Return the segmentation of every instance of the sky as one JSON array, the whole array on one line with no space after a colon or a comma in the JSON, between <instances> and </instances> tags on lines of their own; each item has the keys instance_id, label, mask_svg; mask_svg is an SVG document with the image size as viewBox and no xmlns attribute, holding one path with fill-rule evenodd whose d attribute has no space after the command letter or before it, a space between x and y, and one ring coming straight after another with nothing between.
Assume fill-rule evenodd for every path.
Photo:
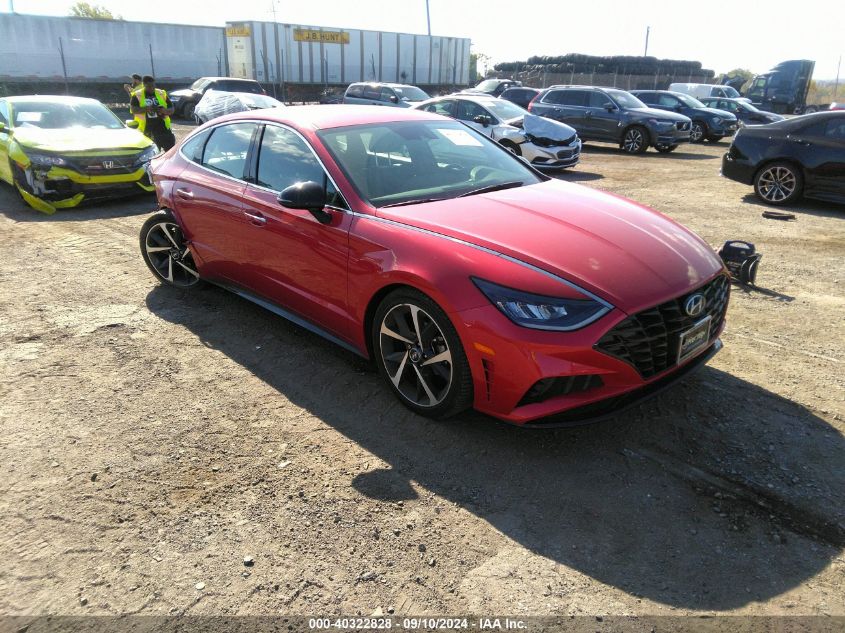
<instances>
[{"instance_id":1,"label":"sky","mask_svg":"<svg viewBox=\"0 0 845 633\"><path fill-rule=\"evenodd\" d=\"M648 54L661 58L696 60L719 73L745 67L755 73L764 72L779 62L790 59L811 59L816 61L814 79L835 79L840 58L845 55L845 3L841 0L803 0L799 3L774 0L759 3L753 0L674 0L558 0L522 3L517 0L429 0L432 35L470 37L474 52L489 56L491 64L502 61L522 61L533 55L560 55L571 53L598 55L643 55L646 30L650 26ZM179 1L93 0L128 20L223 26L226 21L251 20L274 21L281 22L304 25L426 34L426 0L205 0ZM0 0L0 10L43 15L67 15L75 0ZM840 81L845 81L845 65L840 72Z\"/></svg>"}]
</instances>

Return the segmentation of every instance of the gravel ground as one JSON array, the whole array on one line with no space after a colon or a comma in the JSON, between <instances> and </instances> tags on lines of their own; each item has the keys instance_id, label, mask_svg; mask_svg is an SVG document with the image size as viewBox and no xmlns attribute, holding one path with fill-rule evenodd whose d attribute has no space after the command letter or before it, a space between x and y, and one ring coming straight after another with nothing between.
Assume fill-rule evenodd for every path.
<instances>
[{"instance_id":1,"label":"gravel ground","mask_svg":"<svg viewBox=\"0 0 845 633\"><path fill-rule=\"evenodd\" d=\"M138 251L138 229L156 202L146 197L43 216L26 208L9 187L0 187L0 534L0 614L387 614L640 615L673 614L845 614L845 441L845 323L845 209L809 202L796 205L797 222L766 221L749 188L718 177L725 142L630 158L611 146L587 145L581 165L560 177L633 198L676 218L717 246L728 239L747 239L764 252L756 291L734 288L724 349L705 369L663 395L609 422L571 430L523 431L473 413L448 422L432 422L405 411L366 362L218 288L186 294L156 285Z\"/></svg>"}]
</instances>

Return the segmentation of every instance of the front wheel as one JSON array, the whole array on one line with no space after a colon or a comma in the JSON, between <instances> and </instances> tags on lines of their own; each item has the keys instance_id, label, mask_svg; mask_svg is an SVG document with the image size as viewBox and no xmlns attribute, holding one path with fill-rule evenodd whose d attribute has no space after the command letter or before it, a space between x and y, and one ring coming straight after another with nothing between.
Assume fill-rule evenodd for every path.
<instances>
[{"instance_id":1,"label":"front wheel","mask_svg":"<svg viewBox=\"0 0 845 633\"><path fill-rule=\"evenodd\" d=\"M677 149L678 145L658 145L654 147L658 152L663 153L669 153Z\"/></svg>"},{"instance_id":2,"label":"front wheel","mask_svg":"<svg viewBox=\"0 0 845 633\"><path fill-rule=\"evenodd\" d=\"M172 213L166 210L161 210L146 220L141 229L139 239L143 259L156 278L167 285L184 289L197 287L202 283L192 255L181 229Z\"/></svg>"},{"instance_id":3,"label":"front wheel","mask_svg":"<svg viewBox=\"0 0 845 633\"><path fill-rule=\"evenodd\" d=\"M517 156L521 156L521 149L517 144L512 141L506 139L499 142L503 147L507 149Z\"/></svg>"},{"instance_id":4,"label":"front wheel","mask_svg":"<svg viewBox=\"0 0 845 633\"><path fill-rule=\"evenodd\" d=\"M794 201L800 196L803 185L802 173L794 165L784 162L776 162L762 168L754 178L754 187L756 195L767 204L776 205L783 205Z\"/></svg>"},{"instance_id":5,"label":"front wheel","mask_svg":"<svg viewBox=\"0 0 845 633\"><path fill-rule=\"evenodd\" d=\"M625 132L622 140L621 147L625 152L633 154L642 154L648 149L648 133L646 129L640 126L633 126Z\"/></svg>"},{"instance_id":6,"label":"front wheel","mask_svg":"<svg viewBox=\"0 0 845 633\"><path fill-rule=\"evenodd\" d=\"M184 104L182 108L181 114L183 119L190 120L194 118L194 112L196 105L194 102L189 102Z\"/></svg>"},{"instance_id":7,"label":"front wheel","mask_svg":"<svg viewBox=\"0 0 845 633\"><path fill-rule=\"evenodd\" d=\"M707 129L706 124L700 121L693 121L690 134L690 141L693 143L699 143L703 141L707 134Z\"/></svg>"},{"instance_id":8,"label":"front wheel","mask_svg":"<svg viewBox=\"0 0 845 633\"><path fill-rule=\"evenodd\" d=\"M390 293L380 304L374 317L371 335L373 352L379 371L394 393L405 406L418 414L439 419L450 417L470 407L472 403L473 393L470 368L458 335L448 316L430 297L410 288L403 288Z\"/></svg>"}]
</instances>

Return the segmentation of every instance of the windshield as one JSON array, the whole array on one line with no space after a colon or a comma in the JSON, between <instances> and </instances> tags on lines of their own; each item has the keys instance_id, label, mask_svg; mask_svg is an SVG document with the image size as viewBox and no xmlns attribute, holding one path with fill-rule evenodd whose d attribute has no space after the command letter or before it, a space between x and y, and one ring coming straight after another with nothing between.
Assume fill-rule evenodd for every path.
<instances>
[{"instance_id":1,"label":"windshield","mask_svg":"<svg viewBox=\"0 0 845 633\"><path fill-rule=\"evenodd\" d=\"M623 108L630 109L647 108L647 106L635 96L627 92L619 90L604 90L615 102L619 106Z\"/></svg>"},{"instance_id":2,"label":"windshield","mask_svg":"<svg viewBox=\"0 0 845 633\"><path fill-rule=\"evenodd\" d=\"M674 93L674 96L678 98L682 103L688 107L695 108L702 108L707 107L700 101L688 95L680 93Z\"/></svg>"},{"instance_id":3,"label":"windshield","mask_svg":"<svg viewBox=\"0 0 845 633\"><path fill-rule=\"evenodd\" d=\"M124 127L122 121L115 116L111 111L102 104L97 102L58 102L36 101L17 101L12 104L15 127L36 127L46 129L77 128L119 129Z\"/></svg>"},{"instance_id":4,"label":"windshield","mask_svg":"<svg viewBox=\"0 0 845 633\"><path fill-rule=\"evenodd\" d=\"M732 98L737 98L741 96L737 90L730 86L725 85L723 88L727 97Z\"/></svg>"},{"instance_id":5,"label":"windshield","mask_svg":"<svg viewBox=\"0 0 845 633\"><path fill-rule=\"evenodd\" d=\"M393 89L400 99L413 102L425 101L431 97L421 89L411 86L406 86L402 87L394 86Z\"/></svg>"},{"instance_id":6,"label":"windshield","mask_svg":"<svg viewBox=\"0 0 845 633\"><path fill-rule=\"evenodd\" d=\"M198 91L202 89L206 84L210 82L210 79L206 78L200 78L193 83L190 87L191 90Z\"/></svg>"},{"instance_id":7,"label":"windshield","mask_svg":"<svg viewBox=\"0 0 845 633\"><path fill-rule=\"evenodd\" d=\"M760 110L752 104L742 101L738 101L734 103L736 103L739 108L748 112L760 112Z\"/></svg>"},{"instance_id":8,"label":"windshield","mask_svg":"<svg viewBox=\"0 0 845 633\"><path fill-rule=\"evenodd\" d=\"M476 89L482 91L488 91L495 90L499 84L499 80L495 79L489 79L482 82L476 86Z\"/></svg>"},{"instance_id":9,"label":"windshield","mask_svg":"<svg viewBox=\"0 0 845 633\"><path fill-rule=\"evenodd\" d=\"M502 99L491 100L483 102L483 106L502 120L508 120L524 116L529 113L524 109L509 101Z\"/></svg>"},{"instance_id":10,"label":"windshield","mask_svg":"<svg viewBox=\"0 0 845 633\"><path fill-rule=\"evenodd\" d=\"M319 131L318 135L361 197L375 207L454 198L483 188L534 184L542 180L520 160L493 141L458 122L444 121L409 121L366 124Z\"/></svg>"}]
</instances>

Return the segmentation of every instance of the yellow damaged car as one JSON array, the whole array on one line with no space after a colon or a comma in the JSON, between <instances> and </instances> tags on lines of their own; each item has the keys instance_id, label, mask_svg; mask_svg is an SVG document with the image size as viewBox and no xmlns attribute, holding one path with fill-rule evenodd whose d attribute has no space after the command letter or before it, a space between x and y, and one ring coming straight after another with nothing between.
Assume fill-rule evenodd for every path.
<instances>
[{"instance_id":1,"label":"yellow damaged car","mask_svg":"<svg viewBox=\"0 0 845 633\"><path fill-rule=\"evenodd\" d=\"M103 104L94 99L60 96L19 96L0 99L0 179L15 187L26 202L34 209L51 215L59 208L75 207L83 201L99 200L153 191L147 172L148 162L159 152L153 141L135 129L130 128Z\"/></svg>"}]
</instances>

